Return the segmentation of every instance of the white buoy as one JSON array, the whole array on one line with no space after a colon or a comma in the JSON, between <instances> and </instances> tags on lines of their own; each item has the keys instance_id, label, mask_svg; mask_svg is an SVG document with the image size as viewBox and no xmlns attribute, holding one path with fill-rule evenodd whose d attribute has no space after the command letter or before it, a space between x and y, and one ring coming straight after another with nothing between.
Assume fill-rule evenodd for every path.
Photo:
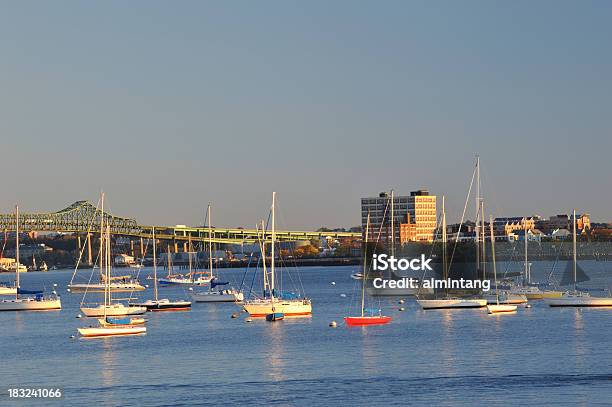
<instances>
[{"instance_id":1,"label":"white buoy","mask_svg":"<svg viewBox=\"0 0 612 407\"><path fill-rule=\"evenodd\" d=\"M405 311L405 308L404 307L400 307L399 310L400 311Z\"/></svg>"},{"instance_id":2,"label":"white buoy","mask_svg":"<svg viewBox=\"0 0 612 407\"><path fill-rule=\"evenodd\" d=\"M346 298L346 294L343 293L339 295L341 296L339 297Z\"/></svg>"},{"instance_id":3,"label":"white buoy","mask_svg":"<svg viewBox=\"0 0 612 407\"><path fill-rule=\"evenodd\" d=\"M404 298L403 300L402 298L400 301L399 299L399 304L404 304L405 302Z\"/></svg>"},{"instance_id":4,"label":"white buoy","mask_svg":"<svg viewBox=\"0 0 612 407\"><path fill-rule=\"evenodd\" d=\"M67 288L67 292L71 292L71 289L69 288Z\"/></svg>"},{"instance_id":5,"label":"white buoy","mask_svg":"<svg viewBox=\"0 0 612 407\"><path fill-rule=\"evenodd\" d=\"M57 287L57 283L55 283L54 282L53 287Z\"/></svg>"},{"instance_id":6,"label":"white buoy","mask_svg":"<svg viewBox=\"0 0 612 407\"><path fill-rule=\"evenodd\" d=\"M525 308L531 308L531 304L528 304L528 302L525 306Z\"/></svg>"},{"instance_id":7,"label":"white buoy","mask_svg":"<svg viewBox=\"0 0 612 407\"><path fill-rule=\"evenodd\" d=\"M145 284L145 288L149 288L149 285L147 284Z\"/></svg>"},{"instance_id":8,"label":"white buoy","mask_svg":"<svg viewBox=\"0 0 612 407\"><path fill-rule=\"evenodd\" d=\"M336 283L337 282L333 281L332 280L331 285L336 285Z\"/></svg>"},{"instance_id":9,"label":"white buoy","mask_svg":"<svg viewBox=\"0 0 612 407\"><path fill-rule=\"evenodd\" d=\"M189 287L189 291L193 291L193 287Z\"/></svg>"},{"instance_id":10,"label":"white buoy","mask_svg":"<svg viewBox=\"0 0 612 407\"><path fill-rule=\"evenodd\" d=\"M81 314L77 314L76 318L82 318L82 315Z\"/></svg>"},{"instance_id":11,"label":"white buoy","mask_svg":"<svg viewBox=\"0 0 612 407\"><path fill-rule=\"evenodd\" d=\"M71 335L70 338L73 339L75 338L75 335Z\"/></svg>"},{"instance_id":12,"label":"white buoy","mask_svg":"<svg viewBox=\"0 0 612 407\"><path fill-rule=\"evenodd\" d=\"M252 318L247 318L246 317L245 322L249 323L253 321Z\"/></svg>"},{"instance_id":13,"label":"white buoy","mask_svg":"<svg viewBox=\"0 0 612 407\"><path fill-rule=\"evenodd\" d=\"M233 313L231 316L232 319L234 319L238 317L238 314L237 313Z\"/></svg>"},{"instance_id":14,"label":"white buoy","mask_svg":"<svg viewBox=\"0 0 612 407\"><path fill-rule=\"evenodd\" d=\"M335 321L331 321L329 324L329 326L334 328L337 327L337 322Z\"/></svg>"},{"instance_id":15,"label":"white buoy","mask_svg":"<svg viewBox=\"0 0 612 407\"><path fill-rule=\"evenodd\" d=\"M57 293L55 289L54 291L53 289L52 294L57 295Z\"/></svg>"}]
</instances>

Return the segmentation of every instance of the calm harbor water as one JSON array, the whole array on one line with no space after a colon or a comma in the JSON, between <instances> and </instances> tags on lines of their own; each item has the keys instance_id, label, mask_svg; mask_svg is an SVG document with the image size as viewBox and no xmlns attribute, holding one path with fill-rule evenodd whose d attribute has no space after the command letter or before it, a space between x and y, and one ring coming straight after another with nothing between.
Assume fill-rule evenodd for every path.
<instances>
[{"instance_id":1,"label":"calm harbor water","mask_svg":"<svg viewBox=\"0 0 612 407\"><path fill-rule=\"evenodd\" d=\"M77 334L76 329L90 322L76 317L82 296L65 292L72 270L23 274L22 285L32 287L57 285L62 298L63 311L39 313L0 313L1 375L1 405L96 405L100 406L233 405L427 405L436 406L481 405L497 406L522 405L590 406L612 404L612 309L551 309L539 302L512 315L490 316L484 310L422 311L412 299L407 299L404 312L399 312L397 298L379 301L386 314L395 317L391 325L365 328L346 328L342 322L344 315L357 313L358 283L349 277L356 267L301 268L301 279L308 295L313 299L313 317L269 323L265 321L244 322L245 313L235 320L229 317L240 308L233 304L195 304L190 312L149 313L146 336L87 340L69 337ZM8 400L6 389L10 387L61 387L65 395L62 400ZM612 263L588 261L581 264L596 285L612 285ZM187 298L187 289L160 288L161 297ZM535 262L531 273L542 280L551 264ZM238 282L242 277L242 270L223 270L224 277ZM332 319L338 321L337 329L327 326ZM8 281L11 275L0 275L0 281ZM144 269L140 277L151 271ZM144 295L153 295L150 288Z\"/></svg>"}]
</instances>

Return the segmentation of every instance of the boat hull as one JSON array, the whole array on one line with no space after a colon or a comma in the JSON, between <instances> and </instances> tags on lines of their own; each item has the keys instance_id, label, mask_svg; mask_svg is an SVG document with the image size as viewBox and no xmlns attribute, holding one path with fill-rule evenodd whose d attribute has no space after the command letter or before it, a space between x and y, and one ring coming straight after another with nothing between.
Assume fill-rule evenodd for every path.
<instances>
[{"instance_id":1,"label":"boat hull","mask_svg":"<svg viewBox=\"0 0 612 407\"><path fill-rule=\"evenodd\" d=\"M122 304L114 304L106 307L106 316L120 316L139 315L143 314L147 311L147 307L131 306L129 307ZM101 317L105 315L104 307L105 306L101 305L96 307L82 307L81 310L85 316L90 317Z\"/></svg>"},{"instance_id":2,"label":"boat hull","mask_svg":"<svg viewBox=\"0 0 612 407\"><path fill-rule=\"evenodd\" d=\"M244 298L243 293L239 292L230 293L226 293L214 291L208 292L194 293L190 296L194 301L199 303L212 302L242 302Z\"/></svg>"},{"instance_id":3,"label":"boat hull","mask_svg":"<svg viewBox=\"0 0 612 407\"><path fill-rule=\"evenodd\" d=\"M46 299L38 300L30 298L25 299L1 300L0 303L0 311L36 311L59 310L61 309L61 298L53 299Z\"/></svg>"},{"instance_id":4,"label":"boat hull","mask_svg":"<svg viewBox=\"0 0 612 407\"><path fill-rule=\"evenodd\" d=\"M516 312L517 311L517 307L516 305L506 304L494 304L490 305L487 305L487 310L489 314L508 313Z\"/></svg>"},{"instance_id":5,"label":"boat hull","mask_svg":"<svg viewBox=\"0 0 612 407\"><path fill-rule=\"evenodd\" d=\"M552 307L612 307L612 298L602 297L574 296L563 296L559 298L551 298L545 299L546 304Z\"/></svg>"},{"instance_id":6,"label":"boat hull","mask_svg":"<svg viewBox=\"0 0 612 407\"><path fill-rule=\"evenodd\" d=\"M101 327L79 328L78 329L79 334L83 337L91 338L98 337L123 336L140 335L146 333L146 327L140 326L125 326L121 327L117 326L105 326Z\"/></svg>"},{"instance_id":7,"label":"boat hull","mask_svg":"<svg viewBox=\"0 0 612 407\"><path fill-rule=\"evenodd\" d=\"M89 292L96 293L105 291L105 285L102 283L98 284L69 284L68 289L72 292L78 293L83 292ZM144 291L145 287L139 284L135 283L123 284L118 284L114 283L110 285L110 292L121 292Z\"/></svg>"},{"instance_id":8,"label":"boat hull","mask_svg":"<svg viewBox=\"0 0 612 407\"><path fill-rule=\"evenodd\" d=\"M163 278L158 280L159 285L195 285L197 286L202 285L206 285L210 283L211 279L207 278L202 278L193 280L186 278Z\"/></svg>"},{"instance_id":9,"label":"boat hull","mask_svg":"<svg viewBox=\"0 0 612 407\"><path fill-rule=\"evenodd\" d=\"M183 311L191 309L192 302L186 301L173 301L165 300L155 301L154 300L141 303L135 303L131 305L138 307L145 307L149 311L153 312L158 311Z\"/></svg>"},{"instance_id":10,"label":"boat hull","mask_svg":"<svg viewBox=\"0 0 612 407\"><path fill-rule=\"evenodd\" d=\"M265 300L261 300L257 301L246 302L243 307L248 314L252 317L264 317L269 314L276 313L281 313L285 316L308 316L312 314L312 306L310 300L276 300L273 302Z\"/></svg>"},{"instance_id":11,"label":"boat hull","mask_svg":"<svg viewBox=\"0 0 612 407\"><path fill-rule=\"evenodd\" d=\"M444 309L467 308L481 308L487 305L487 299L456 299L424 300L426 299L421 300L417 300L423 309Z\"/></svg>"},{"instance_id":12,"label":"boat hull","mask_svg":"<svg viewBox=\"0 0 612 407\"><path fill-rule=\"evenodd\" d=\"M392 317L386 316L365 316L361 317L345 317L344 319L345 323L349 326L359 326L380 325L389 323L392 319Z\"/></svg>"}]
</instances>

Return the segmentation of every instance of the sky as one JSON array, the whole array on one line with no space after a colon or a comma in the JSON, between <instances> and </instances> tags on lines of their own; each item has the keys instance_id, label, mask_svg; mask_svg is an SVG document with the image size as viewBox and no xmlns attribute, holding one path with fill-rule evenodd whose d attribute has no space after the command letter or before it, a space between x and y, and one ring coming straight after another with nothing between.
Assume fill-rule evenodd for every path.
<instances>
[{"instance_id":1,"label":"sky","mask_svg":"<svg viewBox=\"0 0 612 407\"><path fill-rule=\"evenodd\" d=\"M267 215L273 190L278 194L279 228L351 227L360 223L360 199L392 188L400 195L425 186L435 195L445 195L450 220L460 218L476 155L480 155L485 204L492 216L550 215L572 211L589 212L593 220L612 221L612 24L611 1L309 1L278 1L125 1L0 2L0 125L2 185L0 212L8 213L17 202L23 212L51 212L84 198L95 203L100 191L105 190L107 207L116 215L134 218L147 225L202 224L207 203L212 202L215 226L250 227Z\"/></svg>"}]
</instances>

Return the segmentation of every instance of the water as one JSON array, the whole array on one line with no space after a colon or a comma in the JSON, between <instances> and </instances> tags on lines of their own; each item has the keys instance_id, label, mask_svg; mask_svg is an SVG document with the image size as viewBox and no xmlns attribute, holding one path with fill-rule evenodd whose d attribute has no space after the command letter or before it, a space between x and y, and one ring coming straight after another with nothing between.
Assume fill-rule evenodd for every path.
<instances>
[{"instance_id":1,"label":"water","mask_svg":"<svg viewBox=\"0 0 612 407\"><path fill-rule=\"evenodd\" d=\"M611 405L612 395L612 309L551 309L540 303L511 315L490 316L483 310L422 311L413 300L407 299L404 312L398 312L398 299L381 300L380 307L395 319L390 325L348 329L342 322L344 315L357 313L358 283L349 278L355 267L302 268L301 280L313 303L314 316L271 323L262 320L246 323L242 312L237 320L229 317L240 308L233 304L195 304L190 312L149 313L146 336L84 340L69 337L91 321L75 318L82 295L64 291L72 271L24 274L23 286L36 287L58 283L64 308L61 312L0 313L1 373L1 405L95 405L99 406L234 405L364 405L428 405L437 406L480 405L499 406L541 404L576 406ZM66 395L61 401L8 400L7 387L61 387ZM611 263L582 262L594 285L610 285ZM188 291L180 287L160 288L160 296L186 299ZM532 272L537 280L546 274L551 264L543 262L534 264ZM239 282L242 270L226 270L223 277ZM327 326L332 319L338 321L337 329ZM10 275L0 275L0 280L8 280Z\"/></svg>"}]
</instances>

